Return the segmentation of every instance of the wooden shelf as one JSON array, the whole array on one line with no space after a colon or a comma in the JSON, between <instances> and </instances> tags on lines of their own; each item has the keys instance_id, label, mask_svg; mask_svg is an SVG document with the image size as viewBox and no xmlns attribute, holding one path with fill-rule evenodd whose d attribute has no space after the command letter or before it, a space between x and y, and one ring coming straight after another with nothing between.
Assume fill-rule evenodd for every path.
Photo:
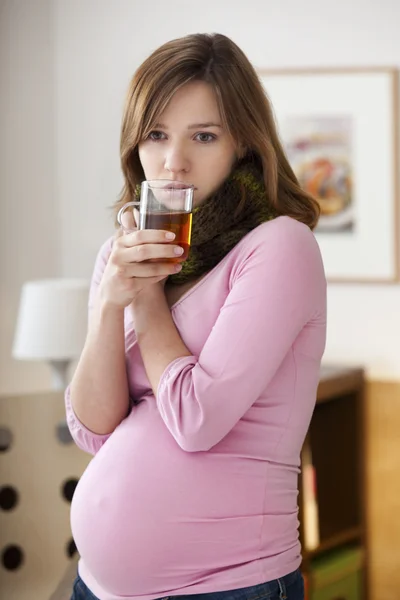
<instances>
[{"instance_id":1,"label":"wooden shelf","mask_svg":"<svg viewBox=\"0 0 400 600\"><path fill-rule=\"evenodd\" d=\"M364 380L364 372L362 368L348 368L332 365L324 365L321 369L320 378L317 395L317 403L319 403L333 400L336 397L351 393L358 390L362 387Z\"/></svg>"},{"instance_id":2,"label":"wooden shelf","mask_svg":"<svg viewBox=\"0 0 400 600\"><path fill-rule=\"evenodd\" d=\"M344 531L322 542L315 550L309 551L304 551L304 556L310 559L320 555L323 553L333 549L340 546L350 543L355 543L360 542L361 544L363 531L361 527L356 527Z\"/></svg>"},{"instance_id":3,"label":"wooden shelf","mask_svg":"<svg viewBox=\"0 0 400 600\"><path fill-rule=\"evenodd\" d=\"M317 394L317 400L302 454L302 467L307 465L307 475L311 465L315 478L315 491L302 487L306 484L301 473L299 502L300 512L300 538L303 548L303 557L302 570L310 584L310 598L313 598L313 561L332 551L347 548L354 545L361 549L366 558L362 568L363 587L362 600L368 600L368 590L367 579L368 559L365 508L366 489L365 484L365 413L364 400L365 378L363 369L346 367L338 365L324 365L321 370ZM315 535L316 530L321 543L314 550L307 551L305 541L305 533L310 541ZM307 510L304 506L303 501L307 501ZM308 500L304 500L306 492ZM306 514L310 520L306 522Z\"/></svg>"}]
</instances>

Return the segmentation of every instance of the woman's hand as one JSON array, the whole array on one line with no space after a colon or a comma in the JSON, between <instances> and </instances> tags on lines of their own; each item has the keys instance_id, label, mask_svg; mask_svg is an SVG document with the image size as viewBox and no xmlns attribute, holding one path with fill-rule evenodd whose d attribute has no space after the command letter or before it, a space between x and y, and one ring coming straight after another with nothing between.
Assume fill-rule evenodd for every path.
<instances>
[{"instance_id":1,"label":"woman's hand","mask_svg":"<svg viewBox=\"0 0 400 600\"><path fill-rule=\"evenodd\" d=\"M166 279L169 275L180 271L181 266L176 262L183 253L183 249L173 243L174 234L161 230L139 230L126 234L118 232L114 241L112 250L99 287L99 295L101 303L121 308L128 306L142 290Z\"/></svg>"}]
</instances>

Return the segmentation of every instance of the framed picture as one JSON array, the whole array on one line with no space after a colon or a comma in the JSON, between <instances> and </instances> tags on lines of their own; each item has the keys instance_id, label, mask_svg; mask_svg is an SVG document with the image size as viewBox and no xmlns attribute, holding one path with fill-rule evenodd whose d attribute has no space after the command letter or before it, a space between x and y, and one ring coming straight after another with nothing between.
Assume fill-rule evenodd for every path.
<instances>
[{"instance_id":1,"label":"framed picture","mask_svg":"<svg viewBox=\"0 0 400 600\"><path fill-rule=\"evenodd\" d=\"M323 257L328 280L339 282L396 282L400 279L398 204L398 74L395 68L373 68L369 69L346 69L259 71L261 81L272 103L279 133L289 159L302 187L316 198L321 208L321 217L315 232Z\"/></svg>"}]
</instances>

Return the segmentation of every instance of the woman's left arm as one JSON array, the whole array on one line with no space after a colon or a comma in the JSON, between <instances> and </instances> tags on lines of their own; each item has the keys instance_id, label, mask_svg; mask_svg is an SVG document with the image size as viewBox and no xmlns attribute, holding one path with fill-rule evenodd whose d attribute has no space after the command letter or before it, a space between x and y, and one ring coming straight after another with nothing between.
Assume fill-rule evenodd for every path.
<instances>
[{"instance_id":1,"label":"woman's left arm","mask_svg":"<svg viewBox=\"0 0 400 600\"><path fill-rule=\"evenodd\" d=\"M326 285L321 257L316 240L308 228L291 219L284 218L270 223L253 237L247 253L235 275L232 287L199 357L193 356L183 342L175 326L162 290L154 290L151 295L142 296L134 306L136 334L147 374L156 396L158 409L167 427L181 448L187 451L206 451L224 438L268 386L300 332L308 322L325 313Z\"/></svg>"},{"instance_id":2,"label":"woman's left arm","mask_svg":"<svg viewBox=\"0 0 400 600\"><path fill-rule=\"evenodd\" d=\"M171 312L166 299L163 284L155 284L137 295L132 304L135 326L135 332L148 378L155 396L162 376L168 366L178 358L193 356L183 342L172 318Z\"/></svg>"}]
</instances>

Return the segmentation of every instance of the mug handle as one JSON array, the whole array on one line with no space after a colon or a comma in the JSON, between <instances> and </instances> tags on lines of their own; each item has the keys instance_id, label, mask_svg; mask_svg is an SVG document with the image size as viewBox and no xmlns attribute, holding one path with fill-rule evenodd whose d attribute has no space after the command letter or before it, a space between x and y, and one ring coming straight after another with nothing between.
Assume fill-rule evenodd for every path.
<instances>
[{"instance_id":1,"label":"mug handle","mask_svg":"<svg viewBox=\"0 0 400 600\"><path fill-rule=\"evenodd\" d=\"M117 214L117 221L122 229L126 231L132 231L125 228L124 227L122 221L122 217L126 209L130 206L140 206L140 202L138 201L130 201L132 202L125 203L120 209Z\"/></svg>"}]
</instances>

